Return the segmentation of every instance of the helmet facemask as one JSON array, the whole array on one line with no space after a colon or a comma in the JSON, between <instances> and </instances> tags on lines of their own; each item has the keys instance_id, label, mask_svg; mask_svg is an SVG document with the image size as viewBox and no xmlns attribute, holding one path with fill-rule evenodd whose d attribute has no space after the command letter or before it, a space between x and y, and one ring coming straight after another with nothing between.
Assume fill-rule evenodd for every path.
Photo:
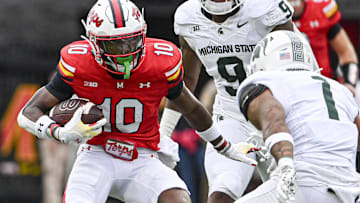
<instances>
[{"instance_id":1,"label":"helmet facemask","mask_svg":"<svg viewBox=\"0 0 360 203\"><path fill-rule=\"evenodd\" d=\"M127 79L130 77L130 71L134 69L138 65L142 52L144 48L144 37L140 31L139 33L129 34L125 36L109 37L95 36L97 46L100 48L100 54L105 66L116 74L117 73L125 73L124 78Z\"/></svg>"}]
</instances>

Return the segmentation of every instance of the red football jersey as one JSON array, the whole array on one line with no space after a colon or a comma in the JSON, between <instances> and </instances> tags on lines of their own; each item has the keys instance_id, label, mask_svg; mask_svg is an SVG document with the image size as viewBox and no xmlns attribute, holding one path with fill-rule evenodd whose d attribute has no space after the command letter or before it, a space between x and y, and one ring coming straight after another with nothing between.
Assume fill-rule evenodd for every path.
<instances>
[{"instance_id":1,"label":"red football jersey","mask_svg":"<svg viewBox=\"0 0 360 203\"><path fill-rule=\"evenodd\" d=\"M99 106L103 111L104 115L108 122L104 127L102 134L88 141L89 144L102 145L108 139L113 139L121 141L129 141L136 144L139 147L143 147L158 150L159 134L158 112L161 99L168 94L169 90L173 88L180 88L183 76L183 70L180 50L173 43L159 39L147 38L145 42L145 54L143 63L138 67L131 71L131 75L129 79L115 79L104 69L97 64L91 52L91 46L85 41L80 41L74 42L64 47L61 51L61 58L58 67L58 71L64 81L72 87L74 91L79 97L88 99Z\"/></svg>"},{"instance_id":2,"label":"red football jersey","mask_svg":"<svg viewBox=\"0 0 360 203\"><path fill-rule=\"evenodd\" d=\"M334 78L331 69L329 54L329 45L327 35L330 28L340 21L341 17L341 13L338 9L338 6L335 0L307 0L304 12L299 19L294 19L294 23L295 23L299 30L307 36L309 40L315 56L319 65L319 67L323 69L321 72L324 75L330 78Z\"/></svg>"}]
</instances>

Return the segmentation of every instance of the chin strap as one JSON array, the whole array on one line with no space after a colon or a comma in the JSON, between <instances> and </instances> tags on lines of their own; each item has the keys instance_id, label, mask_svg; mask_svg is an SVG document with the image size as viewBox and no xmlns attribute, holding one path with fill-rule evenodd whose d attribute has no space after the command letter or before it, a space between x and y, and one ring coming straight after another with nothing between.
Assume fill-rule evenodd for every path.
<instances>
[{"instance_id":1,"label":"chin strap","mask_svg":"<svg viewBox=\"0 0 360 203\"><path fill-rule=\"evenodd\" d=\"M133 56L132 55L125 57L117 57L116 59L116 63L118 63L114 65L120 64L124 66L125 76L124 74L124 79L129 79L130 77L130 62L134 61L133 60Z\"/></svg>"},{"instance_id":2,"label":"chin strap","mask_svg":"<svg viewBox=\"0 0 360 203\"><path fill-rule=\"evenodd\" d=\"M124 62L125 70L124 80L125 79L129 79L130 77L130 63L131 62L128 61Z\"/></svg>"}]
</instances>

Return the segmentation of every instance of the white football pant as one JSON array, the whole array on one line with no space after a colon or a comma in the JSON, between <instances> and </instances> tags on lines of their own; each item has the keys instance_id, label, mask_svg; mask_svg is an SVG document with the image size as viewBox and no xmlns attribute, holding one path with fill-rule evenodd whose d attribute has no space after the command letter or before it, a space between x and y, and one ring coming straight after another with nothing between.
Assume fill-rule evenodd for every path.
<instances>
[{"instance_id":1,"label":"white football pant","mask_svg":"<svg viewBox=\"0 0 360 203\"><path fill-rule=\"evenodd\" d=\"M225 193L234 199L240 198L244 192L251 179L255 169L255 167L241 162L232 160L220 154L215 150L211 144L207 144L205 155L205 169L208 180L209 186L209 191L208 195L210 196L213 192L217 191ZM245 142L251 132L257 131L254 127L238 120L233 119L229 117L214 115L213 120L218 126L223 137L229 141L234 144L240 142ZM251 153L247 155L255 160L255 153Z\"/></svg>"},{"instance_id":2,"label":"white football pant","mask_svg":"<svg viewBox=\"0 0 360 203\"><path fill-rule=\"evenodd\" d=\"M157 203L159 195L164 191L173 188L181 188L188 191L186 185L179 177L175 171L167 167L159 160L156 152L145 148L138 148L139 153L138 158L132 161L126 161L115 158L105 152L102 147L98 146L84 144L79 147L78 156L75 162L68 181L64 195L64 203L105 203L109 195L124 202L139 203Z\"/></svg>"}]
</instances>

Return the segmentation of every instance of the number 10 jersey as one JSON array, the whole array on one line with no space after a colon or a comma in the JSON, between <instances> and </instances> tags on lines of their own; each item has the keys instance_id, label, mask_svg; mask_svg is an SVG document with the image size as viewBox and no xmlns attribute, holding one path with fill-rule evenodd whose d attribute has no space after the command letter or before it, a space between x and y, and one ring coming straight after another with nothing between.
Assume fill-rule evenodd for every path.
<instances>
[{"instance_id":1,"label":"number 10 jersey","mask_svg":"<svg viewBox=\"0 0 360 203\"><path fill-rule=\"evenodd\" d=\"M104 127L103 132L99 135L88 141L88 144L102 145L108 140L128 141L135 144L139 147L143 147L158 150L159 134L158 113L161 100L165 96L171 99L177 97L180 93L182 88L183 70L181 58L181 53L177 46L167 41L153 38L146 38L145 45L145 54L143 63L131 71L131 75L129 79L125 79L112 76L96 62L91 51L91 46L85 41L80 41L74 42L64 47L61 51L61 58L57 69L59 77L72 88L73 92L79 97L88 99L101 108L108 122ZM61 91L61 87L51 92Z\"/></svg>"}]
</instances>

